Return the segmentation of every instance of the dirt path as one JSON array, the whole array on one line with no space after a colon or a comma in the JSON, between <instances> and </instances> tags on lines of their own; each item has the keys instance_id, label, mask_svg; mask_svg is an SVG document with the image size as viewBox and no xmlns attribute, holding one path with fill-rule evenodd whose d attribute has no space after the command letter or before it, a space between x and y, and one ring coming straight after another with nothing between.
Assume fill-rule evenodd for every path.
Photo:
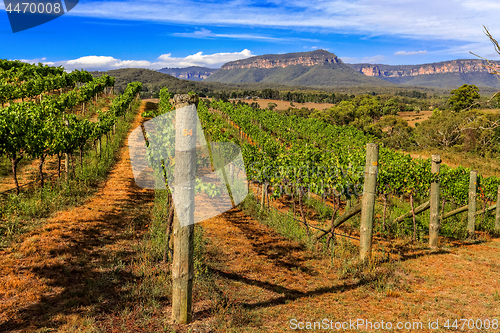
<instances>
[{"instance_id":1,"label":"dirt path","mask_svg":"<svg viewBox=\"0 0 500 333\"><path fill-rule=\"evenodd\" d=\"M105 184L94 197L81 206L67 211L58 213L40 228L26 235L22 241L0 253L0 332L14 331L31 332L47 325L51 327L58 326L61 331L71 331L71 322L79 318L106 311L117 304L121 290L127 282L137 279L127 267L135 250L134 247L145 228L143 216L153 199L153 191L140 189L135 185L129 159L127 146L122 149L120 159L115 166ZM139 126L141 117L137 116L132 128Z\"/></svg>"}]
</instances>

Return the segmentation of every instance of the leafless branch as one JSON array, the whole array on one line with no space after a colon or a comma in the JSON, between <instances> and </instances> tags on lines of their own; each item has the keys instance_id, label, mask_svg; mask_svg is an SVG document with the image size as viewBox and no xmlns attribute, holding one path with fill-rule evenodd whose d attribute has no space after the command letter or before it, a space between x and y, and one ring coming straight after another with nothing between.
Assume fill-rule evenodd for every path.
<instances>
[{"instance_id":1,"label":"leafless branch","mask_svg":"<svg viewBox=\"0 0 500 333\"><path fill-rule=\"evenodd\" d=\"M496 79L500 81L500 66L498 65L493 64L490 60L480 56L470 51L469 52L475 56L484 60L488 62L488 66L484 65L480 65L491 70L490 74L496 75ZM483 26L486 35L490 40L494 47L495 51L499 54L500 54L500 45L498 41L491 35L487 27ZM491 100L498 92L496 94L492 96Z\"/></svg>"},{"instance_id":2,"label":"leafless branch","mask_svg":"<svg viewBox=\"0 0 500 333\"><path fill-rule=\"evenodd\" d=\"M486 26L483 26L484 30L485 28L485 33L490 40L493 44L496 52L499 54L500 54L500 46L498 42L497 42L495 38L493 38L488 29Z\"/></svg>"}]
</instances>

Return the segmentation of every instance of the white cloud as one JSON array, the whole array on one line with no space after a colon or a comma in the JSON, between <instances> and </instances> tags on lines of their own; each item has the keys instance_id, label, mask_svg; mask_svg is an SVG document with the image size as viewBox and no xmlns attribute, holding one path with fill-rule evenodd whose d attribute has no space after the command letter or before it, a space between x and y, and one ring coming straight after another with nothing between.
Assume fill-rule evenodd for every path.
<instances>
[{"instance_id":1,"label":"white cloud","mask_svg":"<svg viewBox=\"0 0 500 333\"><path fill-rule=\"evenodd\" d=\"M276 41L280 41L283 39L273 37L257 35L249 34L218 34L214 33L207 29L203 28L201 30L197 30L193 32L185 33L174 33L171 35L176 36L194 38L206 39L215 38L229 38L233 39L256 40Z\"/></svg>"},{"instance_id":2,"label":"white cloud","mask_svg":"<svg viewBox=\"0 0 500 333\"><path fill-rule=\"evenodd\" d=\"M303 41L314 42L318 42L318 39L295 38L294 37L288 38L279 38L268 36L259 35L253 34L226 34L214 33L207 29L203 28L194 32L182 33L174 33L171 35L175 36L193 38L205 39L226 38L235 39L250 40L254 40L274 42L285 42L283 43L292 42Z\"/></svg>"},{"instance_id":3,"label":"white cloud","mask_svg":"<svg viewBox=\"0 0 500 333\"><path fill-rule=\"evenodd\" d=\"M493 34L500 34L500 21L498 17L499 2L495 0L451 0L447 1L423 0L332 0L286 1L276 0L270 2L275 5L264 8L256 5L254 1L244 2L239 0L202 2L195 0L178 0L112 1L100 0L80 3L68 15L74 15L112 19L153 21L188 24L204 25L266 27L284 27L294 29L309 29L322 32L355 33L374 35L394 35L418 38L432 38L470 42L482 41L489 42L482 32L482 24L487 25ZM183 35L204 38L215 37L238 38L262 38L270 40L270 36L226 34L214 34L209 31L200 31Z\"/></svg>"},{"instance_id":4,"label":"white cloud","mask_svg":"<svg viewBox=\"0 0 500 333\"><path fill-rule=\"evenodd\" d=\"M32 64L36 64L42 62L44 62L46 59L46 57L42 57L44 58L30 59L16 59L23 62L31 63Z\"/></svg>"},{"instance_id":5,"label":"white cloud","mask_svg":"<svg viewBox=\"0 0 500 333\"><path fill-rule=\"evenodd\" d=\"M426 50L422 50L420 51L398 51L393 54L396 55L413 55L422 54L426 54L427 52Z\"/></svg>"},{"instance_id":6,"label":"white cloud","mask_svg":"<svg viewBox=\"0 0 500 333\"><path fill-rule=\"evenodd\" d=\"M381 55L378 55L374 56L360 58L354 57L340 57L343 62L346 63L352 63L350 64L359 63L381 63L385 60L385 56Z\"/></svg>"},{"instance_id":7,"label":"white cloud","mask_svg":"<svg viewBox=\"0 0 500 333\"><path fill-rule=\"evenodd\" d=\"M227 53L217 53L209 55L205 55L201 52L182 58L171 57L171 54L166 54L162 55L158 58L161 64L169 64L162 67L180 67L195 66L218 67L227 62L247 58L252 56L251 50L245 49L241 52Z\"/></svg>"},{"instance_id":8,"label":"white cloud","mask_svg":"<svg viewBox=\"0 0 500 333\"><path fill-rule=\"evenodd\" d=\"M227 62L247 58L253 55L250 50L244 49L243 51L231 53L218 53L205 55L201 52L183 57L172 57L170 53L159 56L156 61L140 60L125 60L119 59L109 56L86 56L75 59L62 61L45 61L46 58L39 59L23 60L31 63L40 62L53 66L61 66L70 71L75 69L96 70L106 70L122 68L140 68L159 69L167 67L179 67L200 66L216 68Z\"/></svg>"}]
</instances>

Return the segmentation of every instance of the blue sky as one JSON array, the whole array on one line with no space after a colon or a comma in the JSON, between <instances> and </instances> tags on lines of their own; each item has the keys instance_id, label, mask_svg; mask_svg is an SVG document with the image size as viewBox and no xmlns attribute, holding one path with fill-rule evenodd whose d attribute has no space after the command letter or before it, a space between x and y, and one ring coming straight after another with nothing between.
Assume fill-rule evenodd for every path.
<instances>
[{"instance_id":1,"label":"blue sky","mask_svg":"<svg viewBox=\"0 0 500 333\"><path fill-rule=\"evenodd\" d=\"M71 12L46 24L14 34L10 27L4 4L0 3L0 58L25 60L63 66L68 69L102 70L129 67L139 67L155 69L166 67L185 67L194 65L218 68L225 62L257 55L309 51L317 49L324 49L334 53L347 63L418 64L474 57L469 51L491 59L500 59L483 30L483 25L489 29L493 36L500 40L500 2L496 0L461 1L399 0L307 0L234 1L166 0L121 1L107 0L94 1L82 0Z\"/></svg>"}]
</instances>

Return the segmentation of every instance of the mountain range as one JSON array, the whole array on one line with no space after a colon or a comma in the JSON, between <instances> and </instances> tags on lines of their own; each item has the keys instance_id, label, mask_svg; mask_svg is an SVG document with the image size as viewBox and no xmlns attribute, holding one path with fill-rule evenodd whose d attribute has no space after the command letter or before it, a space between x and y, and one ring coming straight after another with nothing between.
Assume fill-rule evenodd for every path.
<instances>
[{"instance_id":1,"label":"mountain range","mask_svg":"<svg viewBox=\"0 0 500 333\"><path fill-rule=\"evenodd\" d=\"M484 60L478 59L464 59L417 65L356 64L346 64L334 54L324 50L316 50L309 52L261 55L226 63L219 69L200 67L176 68L166 68L159 71L183 79L201 81L228 83L272 83L296 86L325 87L360 86L386 86L392 84L414 86L439 87L457 87L463 84L473 84L486 87L500 88L500 82L495 75L491 75L486 67L488 63ZM500 66L500 61L491 61L492 64Z\"/></svg>"}]
</instances>

